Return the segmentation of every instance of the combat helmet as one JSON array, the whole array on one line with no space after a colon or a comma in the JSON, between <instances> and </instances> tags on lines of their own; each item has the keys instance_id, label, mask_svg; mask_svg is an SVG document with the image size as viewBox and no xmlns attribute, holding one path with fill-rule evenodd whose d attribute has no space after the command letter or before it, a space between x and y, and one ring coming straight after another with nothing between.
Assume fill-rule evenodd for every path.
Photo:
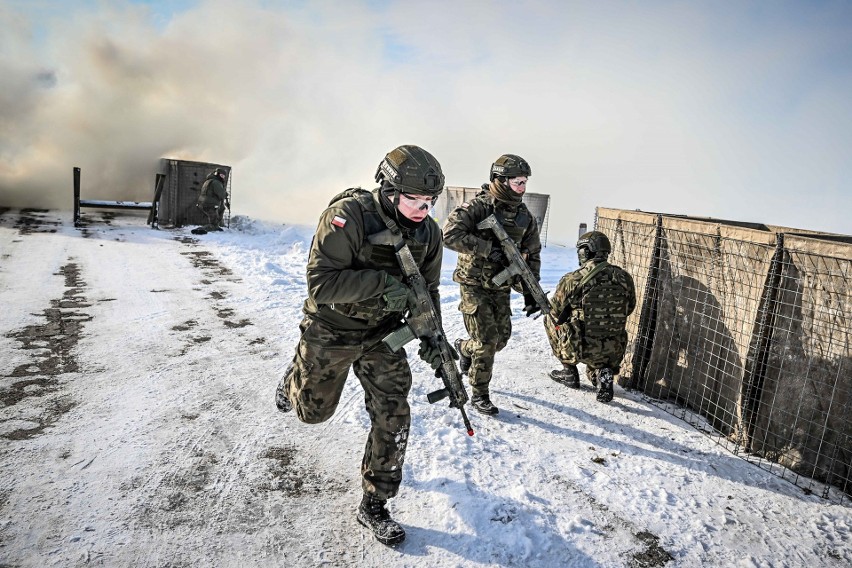
<instances>
[{"instance_id":1,"label":"combat helmet","mask_svg":"<svg viewBox=\"0 0 852 568\"><path fill-rule=\"evenodd\" d=\"M587 232L580 236L576 244L577 253L580 264L584 264L588 260L592 259L605 261L611 251L611 245L609 239L604 233L597 231Z\"/></svg>"},{"instance_id":2,"label":"combat helmet","mask_svg":"<svg viewBox=\"0 0 852 568\"><path fill-rule=\"evenodd\" d=\"M375 180L379 183L385 181L401 193L423 194L436 197L443 192L445 178L440 165L433 155L416 145L403 145L389 152L380 163L375 174Z\"/></svg>"},{"instance_id":3,"label":"combat helmet","mask_svg":"<svg viewBox=\"0 0 852 568\"><path fill-rule=\"evenodd\" d=\"M497 177L505 177L509 178L521 176L531 176L531 168L527 161L517 155L509 154L502 155L492 164L490 172L490 181L492 181Z\"/></svg>"},{"instance_id":4,"label":"combat helmet","mask_svg":"<svg viewBox=\"0 0 852 568\"><path fill-rule=\"evenodd\" d=\"M228 175L228 171L223 168L216 168L212 173L216 176L224 179Z\"/></svg>"}]
</instances>

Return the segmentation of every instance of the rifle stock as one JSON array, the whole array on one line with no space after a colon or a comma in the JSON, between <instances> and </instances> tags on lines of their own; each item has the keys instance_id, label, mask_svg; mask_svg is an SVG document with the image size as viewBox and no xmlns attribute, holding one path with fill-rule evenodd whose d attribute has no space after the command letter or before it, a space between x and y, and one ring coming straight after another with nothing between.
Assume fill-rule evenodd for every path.
<instances>
[{"instance_id":1,"label":"rifle stock","mask_svg":"<svg viewBox=\"0 0 852 568\"><path fill-rule=\"evenodd\" d=\"M498 286L516 276L520 277L535 301L539 306L543 314L547 315L552 311L552 307L545 293L524 259L514 242L494 215L492 214L476 225L480 230L491 229L499 241L505 255L509 261L509 266L491 279Z\"/></svg>"}]
</instances>

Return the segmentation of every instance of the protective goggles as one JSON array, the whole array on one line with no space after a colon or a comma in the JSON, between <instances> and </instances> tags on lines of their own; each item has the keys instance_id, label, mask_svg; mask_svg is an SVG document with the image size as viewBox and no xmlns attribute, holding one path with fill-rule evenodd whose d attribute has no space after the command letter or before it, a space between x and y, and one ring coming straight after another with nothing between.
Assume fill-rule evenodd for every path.
<instances>
[{"instance_id":1,"label":"protective goggles","mask_svg":"<svg viewBox=\"0 0 852 568\"><path fill-rule=\"evenodd\" d=\"M511 178L507 181L512 185L517 187L521 186L525 186L527 184L528 178L526 177L514 177L516 178Z\"/></svg>"},{"instance_id":2,"label":"protective goggles","mask_svg":"<svg viewBox=\"0 0 852 568\"><path fill-rule=\"evenodd\" d=\"M437 196L418 196L406 194L401 194L401 199L405 199L408 205L419 210L425 210L431 208L437 200Z\"/></svg>"}]
</instances>

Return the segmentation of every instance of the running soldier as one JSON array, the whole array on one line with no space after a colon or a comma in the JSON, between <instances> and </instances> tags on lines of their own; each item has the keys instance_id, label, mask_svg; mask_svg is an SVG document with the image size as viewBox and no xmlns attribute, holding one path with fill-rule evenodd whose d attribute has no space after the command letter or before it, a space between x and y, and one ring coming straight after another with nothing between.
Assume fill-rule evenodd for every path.
<instances>
[{"instance_id":1,"label":"running soldier","mask_svg":"<svg viewBox=\"0 0 852 568\"><path fill-rule=\"evenodd\" d=\"M573 388L580 388L579 372L576 365L581 362L586 365L588 377L594 386L598 387L597 400L606 404L612 400L614 375L618 375L627 344L626 319L635 310L636 300L633 279L627 272L607 261L611 248L610 242L606 235L596 230L582 235L576 245L580 269L563 276L557 286L552 299L553 311L544 320L545 329L554 355L562 362L562 368L551 371L549 375L553 380Z\"/></svg>"},{"instance_id":2,"label":"running soldier","mask_svg":"<svg viewBox=\"0 0 852 568\"><path fill-rule=\"evenodd\" d=\"M489 388L493 372L495 355L506 346L511 334L510 289L523 292L526 316L541 310L533 297L517 278L496 286L491 279L505 269L508 262L499 241L490 229L480 230L476 225L493 213L516 244L536 278L540 278L540 252L541 248L538 223L522 201L531 172L529 164L517 155L507 154L501 156L491 165L490 184L483 184L482 189L473 199L460 205L449 216L443 230L444 246L459 253L457 266L452 277L460 286L461 299L459 308L470 339L456 339L455 347L460 356L460 371L468 375L472 390L471 404L480 414L495 415L500 411L491 401Z\"/></svg>"},{"instance_id":3,"label":"running soldier","mask_svg":"<svg viewBox=\"0 0 852 568\"><path fill-rule=\"evenodd\" d=\"M410 425L410 409L407 399L413 380L404 349L394 352L381 340L398 327L414 295L404 283L394 249L382 235L401 235L417 262L437 310L440 306L438 290L443 250L440 229L427 213L444 188L444 177L440 164L430 153L417 146L405 145L392 150L380 163L374 179L381 185L374 190L350 189L336 196L321 216L311 247L307 269L308 298L304 301L300 340L293 360L276 390L276 405L283 413L295 409L299 421L314 424L330 419L338 405L349 370L353 369L365 392L365 402L371 423L361 468L363 495L356 518L384 544L394 545L405 539L405 530L391 518L385 503L398 494ZM422 341L419 356L435 368L440 361L441 351Z\"/></svg>"}]
</instances>

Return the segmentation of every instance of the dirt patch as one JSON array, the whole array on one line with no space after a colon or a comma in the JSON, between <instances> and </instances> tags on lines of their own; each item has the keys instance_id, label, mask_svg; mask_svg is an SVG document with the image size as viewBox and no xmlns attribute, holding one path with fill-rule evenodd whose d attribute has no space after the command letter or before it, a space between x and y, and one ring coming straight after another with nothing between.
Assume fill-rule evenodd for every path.
<instances>
[{"instance_id":1,"label":"dirt patch","mask_svg":"<svg viewBox=\"0 0 852 568\"><path fill-rule=\"evenodd\" d=\"M84 294L86 284L82 279L78 266L72 262L67 262L55 275L64 276L66 289L61 298L50 301L52 306L43 310L44 323L28 326L5 335L18 341L20 350L29 351L28 361L14 368L6 378L23 378L0 391L0 399L6 407L13 406L30 397L43 397L59 390L59 383L54 377L66 373L78 372L79 368L73 351L78 343L85 324L93 318L82 310L90 306ZM38 434L74 407L75 403L69 399L64 398L41 403L44 412L38 417L39 427L17 430L3 435L9 439L24 439Z\"/></svg>"},{"instance_id":2,"label":"dirt patch","mask_svg":"<svg viewBox=\"0 0 852 568\"><path fill-rule=\"evenodd\" d=\"M267 491L279 491L290 497L311 496L329 492L342 493L347 490L342 484L333 480L324 478L311 468L299 463L297 459L297 448L292 446L284 447L270 447L258 457L270 461L267 465L271 478L264 478L260 485L259 489Z\"/></svg>"},{"instance_id":3,"label":"dirt patch","mask_svg":"<svg viewBox=\"0 0 852 568\"><path fill-rule=\"evenodd\" d=\"M209 504L210 495L207 487L210 483L220 459L212 452L200 453L182 460L176 470L172 471L143 503L139 511L140 520L146 525L160 529L168 529L183 525L194 527L204 527L208 521L207 517L201 513ZM136 479L121 488L125 490L134 489L141 486L142 480Z\"/></svg>"},{"instance_id":4,"label":"dirt patch","mask_svg":"<svg viewBox=\"0 0 852 568\"><path fill-rule=\"evenodd\" d=\"M32 438L42 433L47 428L57 421L68 412L78 405L68 397L63 397L62 399L51 401L44 407L43 412L37 419L39 423L38 426L32 428L18 429L2 435L3 437L12 440L22 440Z\"/></svg>"},{"instance_id":5,"label":"dirt patch","mask_svg":"<svg viewBox=\"0 0 852 568\"><path fill-rule=\"evenodd\" d=\"M67 289L61 298L51 301L51 307L42 311L46 320L44 324L28 326L20 330L7 333L7 337L18 340L21 344L20 349L34 351L30 358L30 362L20 365L13 370L11 377L42 375L54 376L64 373L75 372L79 369L72 349L76 346L85 323L91 320L91 316L79 310L90 306L83 294L85 284L82 280L77 265L72 262L62 267L56 275L64 276Z\"/></svg>"},{"instance_id":6,"label":"dirt patch","mask_svg":"<svg viewBox=\"0 0 852 568\"><path fill-rule=\"evenodd\" d=\"M181 324L176 325L171 328L174 331L187 331L197 326L198 324L196 320L189 320Z\"/></svg>"},{"instance_id":7,"label":"dirt patch","mask_svg":"<svg viewBox=\"0 0 852 568\"><path fill-rule=\"evenodd\" d=\"M647 546L646 550L633 553L630 565L633 568L651 568L663 566L674 559L669 553L659 546L659 537L647 531L641 531L635 534L636 539Z\"/></svg>"},{"instance_id":8,"label":"dirt patch","mask_svg":"<svg viewBox=\"0 0 852 568\"><path fill-rule=\"evenodd\" d=\"M231 276L233 273L229 268L222 266L212 254L210 251L190 251L180 253L189 257L192 263L195 267L200 269L207 274L223 276Z\"/></svg>"},{"instance_id":9,"label":"dirt patch","mask_svg":"<svg viewBox=\"0 0 852 568\"><path fill-rule=\"evenodd\" d=\"M14 228L17 229L20 235L28 235L36 233L57 233L57 227L61 225L61 221L56 219L47 219L48 210L40 209L21 209L19 215L14 224Z\"/></svg>"}]
</instances>

